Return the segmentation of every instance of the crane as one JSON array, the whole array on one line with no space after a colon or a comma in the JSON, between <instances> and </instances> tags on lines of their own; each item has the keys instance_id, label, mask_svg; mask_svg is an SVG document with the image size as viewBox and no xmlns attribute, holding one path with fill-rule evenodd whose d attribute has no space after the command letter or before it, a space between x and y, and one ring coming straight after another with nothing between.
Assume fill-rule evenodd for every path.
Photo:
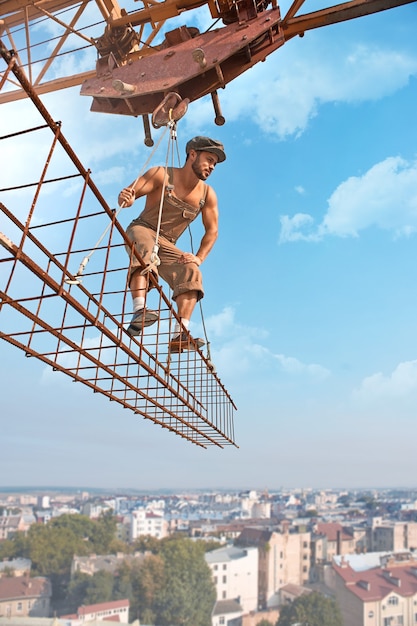
<instances>
[{"instance_id":1,"label":"crane","mask_svg":"<svg viewBox=\"0 0 417 626\"><path fill-rule=\"evenodd\" d=\"M302 37L306 31L349 20L411 3L417 0L352 0L311 12L303 12L307 0L295 0L283 17L276 0L142 0L141 7L129 12L115 0L1 0L0 5L0 37L7 40L25 71L32 88L39 95L81 84L81 95L92 97L91 111L120 115L143 116L146 144L151 146L149 116L168 93L172 92L191 102L211 94L217 126L225 123L217 91L298 35ZM182 25L168 30L170 20L206 5L214 23L202 34L196 27ZM69 54L75 58L90 49L96 54L95 68L71 73L60 61ZM55 36L49 41L39 39L39 24L43 19L53 21ZM10 88L0 93L0 104L27 97L21 88ZM25 40L18 47L15 43L16 32Z\"/></svg>"}]
</instances>

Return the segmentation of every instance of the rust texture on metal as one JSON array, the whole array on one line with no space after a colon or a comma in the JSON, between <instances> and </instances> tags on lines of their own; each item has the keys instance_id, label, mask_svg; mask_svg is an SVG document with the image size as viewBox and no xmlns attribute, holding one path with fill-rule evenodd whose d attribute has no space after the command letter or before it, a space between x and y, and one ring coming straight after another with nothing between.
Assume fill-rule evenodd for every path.
<instances>
[{"instance_id":1,"label":"rust texture on metal","mask_svg":"<svg viewBox=\"0 0 417 626\"><path fill-rule=\"evenodd\" d=\"M96 77L85 80L80 93L93 98L92 111L128 115L140 115L151 112L156 108L167 92L175 91L182 97L194 101L221 88L255 64L265 59L267 55L284 44L284 37L280 28L280 17L279 8L263 12L249 22L243 24L236 22L219 29L198 35L169 47L156 51L152 55L121 66L104 64L102 58L98 62L98 69ZM122 92L115 87L114 81L119 81L133 87L129 92Z\"/></svg>"},{"instance_id":2,"label":"rust texture on metal","mask_svg":"<svg viewBox=\"0 0 417 626\"><path fill-rule=\"evenodd\" d=\"M208 358L199 350L171 354L168 348L174 325L178 318L162 288L152 276L152 308L159 310L159 321L136 337L130 337L126 330L132 313L127 281L129 261L125 248L129 243L124 230L92 179L90 171L84 167L62 133L61 125L53 120L17 64L13 63L12 71L47 123L0 138L4 148L21 133L37 132L45 155L44 163L39 159L40 174L32 197L22 165L22 184L17 187L8 185L7 204L0 203L2 230L0 234L0 260L1 270L0 295L1 339L18 348L28 357L34 357L52 368L139 415L201 447L234 445L234 416L236 406ZM50 185L57 185L57 191L63 193L68 178L79 181L79 196L75 201L51 202ZM58 145L66 156L57 155L61 176L48 177L48 172L54 169ZM0 41L1 58L10 67L11 56ZM89 261L80 278L77 270L88 252ZM104 231L106 235L96 248L97 235ZM22 188L30 199L22 203Z\"/></svg>"},{"instance_id":3,"label":"rust texture on metal","mask_svg":"<svg viewBox=\"0 0 417 626\"><path fill-rule=\"evenodd\" d=\"M14 35L19 31L25 33L26 39L17 52L19 64L24 68L37 95L82 84L82 94L92 97L92 111L137 116L151 113L166 93L173 90L192 101L221 88L296 36L309 30L395 8L417 0L355 0L325 7L319 11L301 13L306 4L305 0L295 0L283 18L275 0L167 0L143 4L141 8L129 13L115 0L82 0L3 0L0 4L0 28L11 49L15 47ZM199 34L197 29L184 25L173 30L166 28L168 20L205 5L219 28ZM72 64L61 65L51 76L62 54L83 54L91 48L91 70L64 75L62 67L72 67ZM0 94L0 104L27 97L26 91L8 80L9 69L1 78L8 86ZM47 18L55 22L56 44L39 40L38 20ZM135 86L134 93L117 92L111 86L115 79ZM87 6L90 15L95 15L90 24L85 24ZM217 123L225 123L220 111L215 111ZM156 43L164 33L163 43Z\"/></svg>"}]
</instances>

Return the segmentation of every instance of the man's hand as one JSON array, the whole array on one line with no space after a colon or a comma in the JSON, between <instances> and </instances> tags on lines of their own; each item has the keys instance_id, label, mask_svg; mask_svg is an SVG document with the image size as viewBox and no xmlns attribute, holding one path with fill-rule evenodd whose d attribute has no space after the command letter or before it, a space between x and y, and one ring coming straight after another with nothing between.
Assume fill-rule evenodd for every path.
<instances>
[{"instance_id":1,"label":"man's hand","mask_svg":"<svg viewBox=\"0 0 417 626\"><path fill-rule=\"evenodd\" d=\"M201 265L202 261L198 256L191 253L184 253L179 257L178 262L184 264L191 263L195 263L199 266Z\"/></svg>"},{"instance_id":2,"label":"man's hand","mask_svg":"<svg viewBox=\"0 0 417 626\"><path fill-rule=\"evenodd\" d=\"M119 206L129 207L132 206L135 200L135 190L132 188L127 188L123 189L119 194L118 198Z\"/></svg>"}]
</instances>

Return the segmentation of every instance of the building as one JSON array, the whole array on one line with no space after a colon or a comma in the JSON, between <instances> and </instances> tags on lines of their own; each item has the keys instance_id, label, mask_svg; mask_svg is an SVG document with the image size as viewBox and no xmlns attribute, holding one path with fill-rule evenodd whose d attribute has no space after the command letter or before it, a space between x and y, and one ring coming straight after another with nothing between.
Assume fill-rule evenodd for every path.
<instances>
[{"instance_id":1,"label":"building","mask_svg":"<svg viewBox=\"0 0 417 626\"><path fill-rule=\"evenodd\" d=\"M14 576L22 576L26 574L30 574L31 566L31 560L23 558L18 558L7 561L7 560L0 562L0 578L6 576L10 576L11 573Z\"/></svg>"},{"instance_id":2,"label":"building","mask_svg":"<svg viewBox=\"0 0 417 626\"><path fill-rule=\"evenodd\" d=\"M240 606L244 614L257 609L258 605L258 549L254 547L242 548L231 546L211 551L205 554L205 559L211 570L213 579L216 589L217 601L235 600Z\"/></svg>"},{"instance_id":3,"label":"building","mask_svg":"<svg viewBox=\"0 0 417 626\"><path fill-rule=\"evenodd\" d=\"M237 540L237 545L252 546L258 547L259 553L259 571L258 594L259 606L263 608L279 606L279 592L280 588L290 583L302 586L309 581L310 563L310 544L311 536L310 532L292 532L288 522L282 522L279 529L275 530L264 529L257 527L246 527Z\"/></svg>"},{"instance_id":4,"label":"building","mask_svg":"<svg viewBox=\"0 0 417 626\"><path fill-rule=\"evenodd\" d=\"M280 599L280 606L294 602L297 599L304 595L312 593L312 589L290 583L281 587L279 595Z\"/></svg>"},{"instance_id":5,"label":"building","mask_svg":"<svg viewBox=\"0 0 417 626\"><path fill-rule=\"evenodd\" d=\"M115 555L92 555L83 557L74 555L71 565L71 578L77 573L82 573L92 576L99 571L104 571L115 574L118 569L125 562L132 564L142 563L148 553L137 552L136 554L130 555L122 553L118 553Z\"/></svg>"},{"instance_id":6,"label":"building","mask_svg":"<svg viewBox=\"0 0 417 626\"><path fill-rule=\"evenodd\" d=\"M239 603L235 600L221 600L216 603L212 615L212 626L240 626L243 614L243 610Z\"/></svg>"},{"instance_id":7,"label":"building","mask_svg":"<svg viewBox=\"0 0 417 626\"><path fill-rule=\"evenodd\" d=\"M3 577L0 578L0 616L9 618L14 617L50 617L50 601L52 593L50 582L47 578L41 577L32 578L27 574L23 576Z\"/></svg>"},{"instance_id":8,"label":"building","mask_svg":"<svg viewBox=\"0 0 417 626\"><path fill-rule=\"evenodd\" d=\"M120 600L84 606L79 607L76 614L72 615L65 615L58 618L63 621L69 622L71 626L79 626L85 622L108 621L115 621L126 624L129 624L129 613L130 603L128 599L124 599Z\"/></svg>"},{"instance_id":9,"label":"building","mask_svg":"<svg viewBox=\"0 0 417 626\"><path fill-rule=\"evenodd\" d=\"M370 544L369 549L372 551L392 551L396 552L403 549L408 550L417 550L417 522L394 522L384 521L380 518L373 518L370 529Z\"/></svg>"},{"instance_id":10,"label":"building","mask_svg":"<svg viewBox=\"0 0 417 626\"><path fill-rule=\"evenodd\" d=\"M161 539L169 535L168 531L169 525L162 515L141 508L133 511L131 515L130 536L130 541L134 541L139 536L150 536Z\"/></svg>"},{"instance_id":11,"label":"building","mask_svg":"<svg viewBox=\"0 0 417 626\"><path fill-rule=\"evenodd\" d=\"M417 622L417 561L413 559L396 561L392 558L387 560L385 566L359 571L354 570L346 560L341 560L340 565L333 563L334 581L334 588L336 599L342 613L344 626L415 626Z\"/></svg>"},{"instance_id":12,"label":"building","mask_svg":"<svg viewBox=\"0 0 417 626\"><path fill-rule=\"evenodd\" d=\"M9 539L17 532L21 531L25 532L28 528L28 526L25 522L23 515L4 515L0 517L0 540L4 540Z\"/></svg>"},{"instance_id":13,"label":"building","mask_svg":"<svg viewBox=\"0 0 417 626\"><path fill-rule=\"evenodd\" d=\"M339 523L335 522L329 523L320 523L316 524L314 534L312 538L313 562L318 563L325 561L331 562L334 556L339 555L354 553L356 548L356 540L352 529L344 527Z\"/></svg>"}]
</instances>

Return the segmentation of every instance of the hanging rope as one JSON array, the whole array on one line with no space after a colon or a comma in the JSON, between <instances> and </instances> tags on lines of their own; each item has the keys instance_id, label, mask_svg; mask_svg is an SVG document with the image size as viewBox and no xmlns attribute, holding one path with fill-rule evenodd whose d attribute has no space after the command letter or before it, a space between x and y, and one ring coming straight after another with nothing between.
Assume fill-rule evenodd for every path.
<instances>
[{"instance_id":1,"label":"hanging rope","mask_svg":"<svg viewBox=\"0 0 417 626\"><path fill-rule=\"evenodd\" d=\"M199 300L200 316L201 314L202 325L205 339L207 348L207 358L213 372L214 372L214 366L211 360L210 343L207 333L201 300ZM194 250L192 234L191 228L189 224L188 226L188 230L190 238L190 243L191 251L194 255Z\"/></svg>"},{"instance_id":2,"label":"hanging rope","mask_svg":"<svg viewBox=\"0 0 417 626\"><path fill-rule=\"evenodd\" d=\"M75 278L66 278L65 282L70 285L78 285L82 282L81 278L83 274L84 270L90 259L101 243L111 227L111 223L109 223L98 240L89 253L85 256L81 262L78 270L74 277ZM132 186L133 188L139 179L141 177L159 146L167 131L167 127L162 133L150 155L139 173ZM115 212L115 216L117 217L122 209L126 207L124 201Z\"/></svg>"},{"instance_id":3,"label":"hanging rope","mask_svg":"<svg viewBox=\"0 0 417 626\"><path fill-rule=\"evenodd\" d=\"M177 138L176 127L176 122L174 119L170 119L166 127L170 129L170 137L169 135L164 171L164 176L159 207L157 227L156 229L155 240L150 258L150 262L146 268L141 271L141 275L146 275L153 271L153 272L157 273L159 269L157 269L160 264L160 259L158 255L160 246L158 245L162 216L163 205L165 194L165 190L167 187L167 178L169 157L171 148L173 152L174 141L175 143ZM172 110L170 108L169 115L171 118ZM172 161L172 154L171 159Z\"/></svg>"}]
</instances>

